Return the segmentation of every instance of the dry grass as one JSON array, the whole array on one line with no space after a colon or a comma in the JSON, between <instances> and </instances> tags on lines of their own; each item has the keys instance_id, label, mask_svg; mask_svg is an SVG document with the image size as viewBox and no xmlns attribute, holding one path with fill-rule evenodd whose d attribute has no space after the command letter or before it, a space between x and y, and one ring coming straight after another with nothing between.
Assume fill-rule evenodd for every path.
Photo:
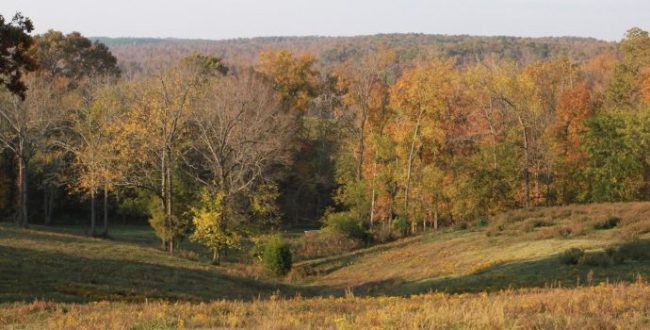
<instances>
[{"instance_id":1,"label":"dry grass","mask_svg":"<svg viewBox=\"0 0 650 330\"><path fill-rule=\"evenodd\" d=\"M497 290L512 287L539 287L552 282L561 282L567 285L574 284L592 270L590 266L565 267L558 260L558 255L570 248L578 248L590 251L602 251L608 247L618 245L635 238L646 239L650 237L650 202L579 205L512 211L490 219L486 227L471 227L467 230L432 233L371 248L340 256L298 263L304 274L314 274L301 280L304 284L343 288L352 287L363 293L374 294L389 293L393 294L420 293L430 290L443 290L454 292ZM631 281L637 273L650 274L650 261L616 266L605 269L595 268L595 281L619 280ZM615 227L605 230L595 229L612 217L621 219Z\"/></svg>"},{"instance_id":2,"label":"dry grass","mask_svg":"<svg viewBox=\"0 0 650 330\"><path fill-rule=\"evenodd\" d=\"M157 249L150 232L130 229L123 232L116 231L114 240L91 239L66 230L54 232L50 229L26 230L0 224L0 328L124 329L195 328L249 328L282 329L336 328L343 329L372 328L595 328L649 328L650 285L634 279L650 276L650 259L644 249L650 238L650 203L571 205L573 206L514 211L490 219L487 225L421 235L348 253L298 262L292 276L280 281L256 280L256 265L229 263L216 267L202 261L204 256L192 253L182 256L170 256ZM568 265L561 262L560 254L571 248L583 249L588 256L601 256L615 250L625 257L604 267L595 259ZM612 225L608 221L614 217L621 220ZM639 239L633 244L624 244L632 239ZM287 298L299 294L307 298Z\"/></svg>"},{"instance_id":3,"label":"dry grass","mask_svg":"<svg viewBox=\"0 0 650 330\"><path fill-rule=\"evenodd\" d=\"M554 207L523 209L507 212L494 217L490 222L490 230L500 229L504 231L521 229L526 227L530 228L530 222L539 221L545 223L532 230L553 226L572 229L570 236L578 236L592 234L602 237L624 240L629 240L642 237L650 232L650 202L631 202L629 203L609 203L574 205ZM594 234L598 227L612 218L621 219L613 229ZM557 233L561 236L558 229Z\"/></svg>"},{"instance_id":4,"label":"dry grass","mask_svg":"<svg viewBox=\"0 0 650 330\"><path fill-rule=\"evenodd\" d=\"M601 285L594 287L511 290L493 293L454 295L439 293L413 296L409 298L393 297L362 298L350 296L342 298L302 298L257 300L252 302L218 301L207 303L170 303L158 301L138 304L107 302L84 304L56 304L41 301L0 305L0 327L11 329L161 329L188 328L305 329L638 329L650 327L650 286L640 281L632 284Z\"/></svg>"},{"instance_id":5,"label":"dry grass","mask_svg":"<svg viewBox=\"0 0 650 330\"><path fill-rule=\"evenodd\" d=\"M0 225L0 302L9 301L42 299L59 301L80 302L103 300L143 301L147 299L158 298L192 301L226 298L248 298L271 295L275 290L281 289L289 294L296 291L277 283L260 281L244 277L241 271L233 271L231 264L215 267L206 262L193 261L187 255L171 256L151 245L121 240L121 236L113 240L95 239L68 232L51 231L43 229L23 229L7 225ZM120 236L119 231L114 234Z\"/></svg>"}]
</instances>

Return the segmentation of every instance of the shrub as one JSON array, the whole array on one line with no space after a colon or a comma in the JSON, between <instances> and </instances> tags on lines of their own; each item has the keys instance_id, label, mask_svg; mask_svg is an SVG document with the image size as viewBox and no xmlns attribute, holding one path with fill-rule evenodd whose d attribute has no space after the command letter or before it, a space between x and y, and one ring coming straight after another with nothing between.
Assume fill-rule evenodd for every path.
<instances>
[{"instance_id":1,"label":"shrub","mask_svg":"<svg viewBox=\"0 0 650 330\"><path fill-rule=\"evenodd\" d=\"M467 230L468 228L468 224L465 222L459 222L455 224L454 227L455 230Z\"/></svg>"},{"instance_id":2,"label":"shrub","mask_svg":"<svg viewBox=\"0 0 650 330\"><path fill-rule=\"evenodd\" d=\"M604 230L611 229L615 227L620 223L621 219L617 217L609 217L609 218L601 222L597 223L594 225L594 229L599 230Z\"/></svg>"},{"instance_id":3,"label":"shrub","mask_svg":"<svg viewBox=\"0 0 650 330\"><path fill-rule=\"evenodd\" d=\"M480 217L476 223L476 226L480 228L488 226L489 223L487 218L481 217L481 219Z\"/></svg>"},{"instance_id":4,"label":"shrub","mask_svg":"<svg viewBox=\"0 0 650 330\"><path fill-rule=\"evenodd\" d=\"M331 231L337 232L342 234L350 238L353 238L361 240L366 240L366 232L362 222L352 216L350 212L336 212L332 213L326 214L325 219L325 229Z\"/></svg>"},{"instance_id":5,"label":"shrub","mask_svg":"<svg viewBox=\"0 0 650 330\"><path fill-rule=\"evenodd\" d=\"M322 230L316 234L302 237L295 242L294 251L296 251L296 255L294 257L301 259L306 259L336 255L356 249L362 244L358 239L350 238L343 234L334 231Z\"/></svg>"},{"instance_id":6,"label":"shrub","mask_svg":"<svg viewBox=\"0 0 650 330\"><path fill-rule=\"evenodd\" d=\"M570 227L561 227L559 230L559 235L564 238L566 238L570 237L573 231Z\"/></svg>"},{"instance_id":7,"label":"shrub","mask_svg":"<svg viewBox=\"0 0 650 330\"><path fill-rule=\"evenodd\" d=\"M532 231L537 228L544 227L549 227L554 225L553 221L551 219L545 218L533 218L525 222L524 226L524 230L528 231Z\"/></svg>"},{"instance_id":8,"label":"shrub","mask_svg":"<svg viewBox=\"0 0 650 330\"><path fill-rule=\"evenodd\" d=\"M409 224L407 219L402 217L398 217L393 220L392 224L393 230L397 232L399 236L403 236L407 234L409 229Z\"/></svg>"},{"instance_id":9,"label":"shrub","mask_svg":"<svg viewBox=\"0 0 650 330\"><path fill-rule=\"evenodd\" d=\"M292 264L292 254L289 245L278 236L274 236L265 243L262 256L262 262L265 268L274 274L279 276L286 275L291 270Z\"/></svg>"},{"instance_id":10,"label":"shrub","mask_svg":"<svg viewBox=\"0 0 650 330\"><path fill-rule=\"evenodd\" d=\"M576 265L584 254L584 250L577 248L570 248L562 253L559 258L561 263L567 265Z\"/></svg>"},{"instance_id":11,"label":"shrub","mask_svg":"<svg viewBox=\"0 0 650 330\"><path fill-rule=\"evenodd\" d=\"M561 226L541 227L536 231L538 239L558 238L567 238L580 236L585 234L585 229L583 225L578 223L568 224L570 225Z\"/></svg>"},{"instance_id":12,"label":"shrub","mask_svg":"<svg viewBox=\"0 0 650 330\"><path fill-rule=\"evenodd\" d=\"M578 264L583 265L603 267L609 266L612 262L611 257L605 252L595 252L583 254L578 260Z\"/></svg>"},{"instance_id":13,"label":"shrub","mask_svg":"<svg viewBox=\"0 0 650 330\"><path fill-rule=\"evenodd\" d=\"M393 233L388 226L377 226L376 229L371 232L372 237L373 241L382 243L391 241L395 238Z\"/></svg>"}]
</instances>

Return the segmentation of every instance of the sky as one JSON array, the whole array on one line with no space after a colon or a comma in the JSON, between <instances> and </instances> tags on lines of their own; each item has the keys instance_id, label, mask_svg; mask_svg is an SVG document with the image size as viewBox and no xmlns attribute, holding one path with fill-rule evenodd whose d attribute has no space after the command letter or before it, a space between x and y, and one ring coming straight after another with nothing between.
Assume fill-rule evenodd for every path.
<instances>
[{"instance_id":1,"label":"sky","mask_svg":"<svg viewBox=\"0 0 650 330\"><path fill-rule=\"evenodd\" d=\"M650 31L650 0L412 0L391 1L385 0L128 0L0 0L0 14L7 17L19 11L33 20L37 34L53 29L65 32L77 31L87 36L225 39L264 36L302 36L307 35L340 36L363 35L382 33L407 33L529 36L572 36L591 37L607 40L620 40L629 28L635 26Z\"/></svg>"}]
</instances>

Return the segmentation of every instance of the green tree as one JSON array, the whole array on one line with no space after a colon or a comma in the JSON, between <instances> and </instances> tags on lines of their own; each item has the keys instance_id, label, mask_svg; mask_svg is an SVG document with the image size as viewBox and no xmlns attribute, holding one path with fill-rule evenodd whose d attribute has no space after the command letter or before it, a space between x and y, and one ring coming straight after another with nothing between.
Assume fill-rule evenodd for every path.
<instances>
[{"instance_id":1,"label":"green tree","mask_svg":"<svg viewBox=\"0 0 650 330\"><path fill-rule=\"evenodd\" d=\"M9 22L0 14L0 85L6 88L12 93L24 100L27 87L22 80L23 72L36 70L36 63L27 52L33 42L33 38L29 35L33 30L33 25L30 19L23 16L19 12Z\"/></svg>"},{"instance_id":2,"label":"green tree","mask_svg":"<svg viewBox=\"0 0 650 330\"><path fill-rule=\"evenodd\" d=\"M588 155L588 164L581 174L585 181L586 189L579 195L584 202L610 202L634 200L639 197L639 186L648 183L643 177L643 169L647 164L641 143L648 138L649 128L648 116L638 117L627 112L615 111L600 114L586 121L588 129L584 134L584 147ZM630 134L635 131L643 135Z\"/></svg>"}]
</instances>

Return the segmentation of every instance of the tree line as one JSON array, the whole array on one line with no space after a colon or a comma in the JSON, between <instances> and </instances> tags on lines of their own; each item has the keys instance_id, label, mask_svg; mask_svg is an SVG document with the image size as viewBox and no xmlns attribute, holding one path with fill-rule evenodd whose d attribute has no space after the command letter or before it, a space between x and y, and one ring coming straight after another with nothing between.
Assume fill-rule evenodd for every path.
<instances>
[{"instance_id":1,"label":"tree line","mask_svg":"<svg viewBox=\"0 0 650 330\"><path fill-rule=\"evenodd\" d=\"M54 31L31 37L32 23L18 14L12 21L0 20L1 47L0 76L0 141L2 148L0 183L0 212L23 226L29 223L50 224L59 217L76 209L89 218L90 235L107 235L110 218L147 219L161 240L162 247L172 253L181 241L188 238L206 245L217 262L228 249L241 247L249 238L286 226L318 222L361 240L382 240L482 218L515 208L609 201L650 200L650 38L647 32L633 27L616 48L577 62L561 56L525 63L504 59L484 59L470 63L434 52L408 60L387 44L355 57L346 58L324 68L315 56L284 50L261 51L253 65L232 64L214 56L194 53L173 64L145 72L124 74L108 47L74 32L67 35Z\"/></svg>"}]
</instances>

